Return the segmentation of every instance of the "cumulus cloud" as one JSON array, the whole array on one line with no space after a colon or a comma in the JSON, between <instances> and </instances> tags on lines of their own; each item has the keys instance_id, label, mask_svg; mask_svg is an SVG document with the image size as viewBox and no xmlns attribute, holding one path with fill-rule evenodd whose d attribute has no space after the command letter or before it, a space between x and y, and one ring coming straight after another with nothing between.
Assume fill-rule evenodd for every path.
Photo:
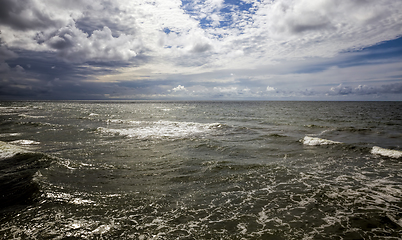
<instances>
[{"instance_id":1,"label":"cumulus cloud","mask_svg":"<svg viewBox=\"0 0 402 240\"><path fill-rule=\"evenodd\" d=\"M157 57L159 61L165 61L182 65L186 63L224 68L236 66L251 66L257 59L268 62L278 58L287 59L296 57L317 56L327 57L349 49L363 47L394 38L400 34L402 16L397 9L402 9L402 2L386 0L344 1L321 0L315 1L301 0L258 1L254 2L246 1L233 2L220 0L199 0L195 1L157 0L151 2L144 0L129 2L120 0L112 1L76 1L22 0L23 4L8 0L2 0L4 6L1 10L0 24L7 27L1 32L8 45L14 47L23 47L22 41L12 36L19 35L26 39L30 44L25 43L26 48L47 50L45 46L59 53L60 57L70 60L87 61L101 61L105 59L127 61L136 56L139 50L150 57ZM198 57L197 61L193 61L191 53L208 53ZM23 33L19 30L30 30Z\"/></svg>"},{"instance_id":2,"label":"cumulus cloud","mask_svg":"<svg viewBox=\"0 0 402 240\"><path fill-rule=\"evenodd\" d=\"M111 61L127 61L136 56L141 48L141 42L133 35L128 35L117 30L113 32L108 26L104 25L89 32L76 27L76 23L83 25L81 20L89 16L95 15L95 12L103 10L103 16L106 20L111 18L108 9L109 3L105 1L98 1L82 3L81 1L50 1L44 0L40 1L28 0L23 0L17 3L14 1L3 0L5 8L1 8L0 26L5 26L1 33L3 41L10 47L15 48L38 51L54 51L63 59L70 61L77 62L96 61L94 62ZM119 24L113 24L113 21L106 21L115 27ZM122 23L119 25L126 25Z\"/></svg>"},{"instance_id":3,"label":"cumulus cloud","mask_svg":"<svg viewBox=\"0 0 402 240\"><path fill-rule=\"evenodd\" d=\"M24 30L37 29L39 30L61 25L62 21L53 14L46 10L46 6L44 4L40 4L40 2L36 2L28 0L12 1L14 0L1 0L0 17L0 24L9 26L14 29L19 30Z\"/></svg>"},{"instance_id":4,"label":"cumulus cloud","mask_svg":"<svg viewBox=\"0 0 402 240\"><path fill-rule=\"evenodd\" d=\"M352 93L353 91L353 89L352 88L348 86L344 86L341 84L339 84L339 85L335 87L331 87L330 90L329 94L334 95L347 95Z\"/></svg>"},{"instance_id":5,"label":"cumulus cloud","mask_svg":"<svg viewBox=\"0 0 402 240\"><path fill-rule=\"evenodd\" d=\"M146 79L156 79L167 83L156 89L161 92L170 90L169 94L194 96L255 97L300 95L311 96L320 92L331 96L352 95L373 95L383 93L398 93L399 85L369 86L369 81L398 81L397 62L387 71L378 72L378 64L371 67L343 68L334 63L332 68L326 67L315 73L299 73L306 68L313 69L310 65L326 59L338 57L346 52L357 50L400 37L402 26L402 2L390 0L361 0L357 1L311 0L241 1L207 0L181 1L177 0L139 0L135 1L117 0L90 0L86 1L74 0L67 1L59 0L0 0L2 6L0 10L1 43L0 50L0 71L5 74L23 72L35 80L46 73L37 74L38 69L50 69L53 60L69 63L68 70L81 80L112 82ZM77 75L78 69L97 66L98 73L92 71L90 76ZM340 78L349 79L354 82L327 89L335 83L344 82ZM32 63L33 55L43 60L41 68ZM49 70L48 79L61 77ZM292 67L296 61L300 64L298 69ZM203 91L198 91L191 84L199 86ZM237 72L228 78L228 72ZM186 87L176 84L186 82ZM264 77L272 74L271 80ZM58 65L58 72L64 70ZM316 86L320 91L312 90Z\"/></svg>"},{"instance_id":6,"label":"cumulus cloud","mask_svg":"<svg viewBox=\"0 0 402 240\"><path fill-rule=\"evenodd\" d=\"M53 37L44 42L50 46L50 47L58 52L62 57L71 61L76 61L80 62L89 61L127 61L131 58L135 57L140 50L141 46L140 42L137 40L124 34L114 38L110 29L106 26L101 30L94 30L91 36L90 36L73 26L68 26L58 30Z\"/></svg>"},{"instance_id":7,"label":"cumulus cloud","mask_svg":"<svg viewBox=\"0 0 402 240\"><path fill-rule=\"evenodd\" d=\"M213 90L217 92L224 93L236 93L238 89L237 87L233 86L229 86L227 87L214 87Z\"/></svg>"},{"instance_id":8,"label":"cumulus cloud","mask_svg":"<svg viewBox=\"0 0 402 240\"><path fill-rule=\"evenodd\" d=\"M268 92L272 92L276 91L276 89L272 87L268 86L267 85L266 91Z\"/></svg>"},{"instance_id":9,"label":"cumulus cloud","mask_svg":"<svg viewBox=\"0 0 402 240\"><path fill-rule=\"evenodd\" d=\"M180 85L179 85L171 90L174 92L179 92L188 91L184 86Z\"/></svg>"}]
</instances>

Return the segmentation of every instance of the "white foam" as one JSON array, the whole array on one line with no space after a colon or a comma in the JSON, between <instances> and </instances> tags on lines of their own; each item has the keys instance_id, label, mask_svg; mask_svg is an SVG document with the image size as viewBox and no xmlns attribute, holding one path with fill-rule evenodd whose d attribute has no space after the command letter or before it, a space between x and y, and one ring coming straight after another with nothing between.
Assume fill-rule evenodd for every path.
<instances>
[{"instance_id":1,"label":"white foam","mask_svg":"<svg viewBox=\"0 0 402 240\"><path fill-rule=\"evenodd\" d=\"M4 137L19 136L23 134L19 133L2 133L1 135L0 133L0 137Z\"/></svg>"},{"instance_id":2,"label":"white foam","mask_svg":"<svg viewBox=\"0 0 402 240\"><path fill-rule=\"evenodd\" d=\"M322 145L327 145L338 144L342 144L342 142L339 142L325 139L313 137L307 136L306 136L301 140L300 141L305 145L313 146Z\"/></svg>"},{"instance_id":3,"label":"white foam","mask_svg":"<svg viewBox=\"0 0 402 240\"><path fill-rule=\"evenodd\" d=\"M41 143L36 141L30 140L18 140L10 142L11 144L24 145L37 145Z\"/></svg>"},{"instance_id":4,"label":"white foam","mask_svg":"<svg viewBox=\"0 0 402 240\"><path fill-rule=\"evenodd\" d=\"M131 121L119 119L108 119L107 122L110 123L124 124L125 123L135 123L135 121Z\"/></svg>"},{"instance_id":5,"label":"white foam","mask_svg":"<svg viewBox=\"0 0 402 240\"><path fill-rule=\"evenodd\" d=\"M91 232L94 234L99 234L101 235L111 230L113 226L111 225L102 225L100 226Z\"/></svg>"},{"instance_id":6,"label":"white foam","mask_svg":"<svg viewBox=\"0 0 402 240\"><path fill-rule=\"evenodd\" d=\"M0 141L0 159L3 159L12 157L19 153L22 153L29 152L17 146L12 145L4 142Z\"/></svg>"},{"instance_id":7,"label":"white foam","mask_svg":"<svg viewBox=\"0 0 402 240\"><path fill-rule=\"evenodd\" d=\"M219 128L221 125L217 123L206 124L191 122L180 122L164 121L150 122L128 121L129 124L134 127L121 129L98 128L100 131L108 133L117 134L129 137L142 139L149 138L179 138L201 133L212 131L215 128ZM121 123L120 120L115 122Z\"/></svg>"},{"instance_id":8,"label":"white foam","mask_svg":"<svg viewBox=\"0 0 402 240\"><path fill-rule=\"evenodd\" d=\"M402 156L402 151L387 149L376 146L374 146L371 151L371 153L376 155L380 155L393 158L401 158Z\"/></svg>"},{"instance_id":9,"label":"white foam","mask_svg":"<svg viewBox=\"0 0 402 240\"><path fill-rule=\"evenodd\" d=\"M41 118L45 118L45 116L35 116L23 114L19 114L20 117L29 118L33 118L37 119Z\"/></svg>"},{"instance_id":10,"label":"white foam","mask_svg":"<svg viewBox=\"0 0 402 240\"><path fill-rule=\"evenodd\" d=\"M50 198L56 201L63 201L78 205L95 204L95 203L93 200L85 199L73 196L72 194L66 193L50 192L46 194L48 198Z\"/></svg>"}]
</instances>

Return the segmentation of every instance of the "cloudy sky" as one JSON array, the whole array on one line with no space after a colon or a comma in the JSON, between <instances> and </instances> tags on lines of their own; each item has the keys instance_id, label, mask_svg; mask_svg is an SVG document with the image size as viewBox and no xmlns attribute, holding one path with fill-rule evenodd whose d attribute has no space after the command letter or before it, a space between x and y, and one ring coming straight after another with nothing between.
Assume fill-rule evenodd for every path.
<instances>
[{"instance_id":1,"label":"cloudy sky","mask_svg":"<svg viewBox=\"0 0 402 240\"><path fill-rule=\"evenodd\" d=\"M50 99L132 99L201 100L205 99L224 100L402 100L402 1L387 0L210 0L53 0L0 0L0 100Z\"/></svg>"}]
</instances>

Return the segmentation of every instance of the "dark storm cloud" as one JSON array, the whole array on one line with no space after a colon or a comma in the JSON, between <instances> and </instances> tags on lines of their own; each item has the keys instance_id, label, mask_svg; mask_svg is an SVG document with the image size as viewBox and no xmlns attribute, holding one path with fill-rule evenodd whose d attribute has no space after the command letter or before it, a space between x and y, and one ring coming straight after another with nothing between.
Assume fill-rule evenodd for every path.
<instances>
[{"instance_id":1,"label":"dark storm cloud","mask_svg":"<svg viewBox=\"0 0 402 240\"><path fill-rule=\"evenodd\" d=\"M25 74L15 75L0 80L0 100L10 99L8 100L19 99L23 100L46 99L52 100L57 99L103 99L105 94L109 92L110 89L108 88L106 83L99 83L79 81L66 78L42 79L31 79L32 74L24 73Z\"/></svg>"},{"instance_id":2,"label":"dark storm cloud","mask_svg":"<svg viewBox=\"0 0 402 240\"><path fill-rule=\"evenodd\" d=\"M77 76L84 76L92 72L83 71L84 67L63 61L59 59L50 53L39 53L32 51L19 51L19 58L10 60L7 61L10 66L20 65L26 68L28 74L32 77L41 81L45 81L50 79L59 78L65 78L69 79L76 78L78 82L81 79Z\"/></svg>"},{"instance_id":3,"label":"dark storm cloud","mask_svg":"<svg viewBox=\"0 0 402 240\"><path fill-rule=\"evenodd\" d=\"M11 0L0 0L0 24L9 26L13 28L18 30L39 29L45 29L51 26L56 26L60 24L60 21L55 20L51 18L48 14L39 10L31 1L27 0L17 0L19 1Z\"/></svg>"},{"instance_id":4,"label":"dark storm cloud","mask_svg":"<svg viewBox=\"0 0 402 240\"><path fill-rule=\"evenodd\" d=\"M16 53L3 46L0 45L0 74L8 73L11 69L11 68L7 62L6 61L6 60L13 59L17 58L18 56ZM0 40L1 42L1 38ZM1 78L1 74L0 76Z\"/></svg>"},{"instance_id":5,"label":"dark storm cloud","mask_svg":"<svg viewBox=\"0 0 402 240\"><path fill-rule=\"evenodd\" d=\"M63 61L50 53L43 53L39 54L34 51L18 51L19 58L9 59L6 64L7 71L2 71L3 65L0 65L0 99L95 99L104 99L103 94L107 94L111 91L109 83L95 83L97 76L116 73L116 67L128 66L126 62L113 62L85 64L81 64Z\"/></svg>"},{"instance_id":6,"label":"dark storm cloud","mask_svg":"<svg viewBox=\"0 0 402 240\"><path fill-rule=\"evenodd\" d=\"M12 51L8 49L4 46L0 46L0 60L4 60L8 59L17 58L18 56L17 54Z\"/></svg>"}]
</instances>

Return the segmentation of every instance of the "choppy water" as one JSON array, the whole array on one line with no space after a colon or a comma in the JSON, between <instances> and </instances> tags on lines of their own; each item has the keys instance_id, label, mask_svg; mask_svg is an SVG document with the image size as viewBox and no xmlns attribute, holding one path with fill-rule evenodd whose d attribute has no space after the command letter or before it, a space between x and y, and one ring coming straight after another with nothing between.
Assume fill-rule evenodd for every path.
<instances>
[{"instance_id":1,"label":"choppy water","mask_svg":"<svg viewBox=\"0 0 402 240\"><path fill-rule=\"evenodd\" d=\"M402 102L0 102L0 238L7 239L400 239L402 233Z\"/></svg>"}]
</instances>

